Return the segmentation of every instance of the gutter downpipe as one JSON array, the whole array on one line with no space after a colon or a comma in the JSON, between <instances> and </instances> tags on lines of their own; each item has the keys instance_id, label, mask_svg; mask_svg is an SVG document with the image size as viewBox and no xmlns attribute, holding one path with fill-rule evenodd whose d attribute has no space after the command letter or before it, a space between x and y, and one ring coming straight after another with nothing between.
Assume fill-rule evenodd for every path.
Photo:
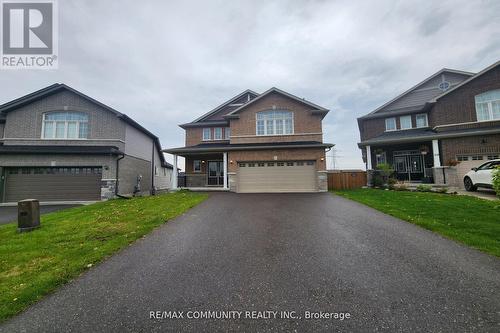
<instances>
[{"instance_id":1,"label":"gutter downpipe","mask_svg":"<svg viewBox=\"0 0 500 333\"><path fill-rule=\"evenodd\" d=\"M155 195L156 193L154 184L155 172L155 158L154 160L155 154L155 142L153 138L152 143L153 141L152 151L151 170L151 188L150 193L151 195Z\"/></svg>"},{"instance_id":2,"label":"gutter downpipe","mask_svg":"<svg viewBox=\"0 0 500 333\"><path fill-rule=\"evenodd\" d=\"M123 152L120 157L116 160L116 179L115 192L115 196L125 199L130 199L129 197L121 195L117 192L119 192L118 188L119 184L119 161L123 159L125 156L125 154Z\"/></svg>"}]
</instances>

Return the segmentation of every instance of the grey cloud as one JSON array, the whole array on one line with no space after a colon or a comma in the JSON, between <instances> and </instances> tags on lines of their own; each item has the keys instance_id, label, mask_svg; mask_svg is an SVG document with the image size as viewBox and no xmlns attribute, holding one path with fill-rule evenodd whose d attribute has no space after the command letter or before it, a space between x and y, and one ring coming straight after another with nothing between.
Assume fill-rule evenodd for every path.
<instances>
[{"instance_id":1,"label":"grey cloud","mask_svg":"<svg viewBox=\"0 0 500 333\"><path fill-rule=\"evenodd\" d=\"M491 1L287 1L131 1L59 0L60 68L56 71L0 71L0 103L56 82L64 82L134 118L159 136L164 147L183 146L183 131L176 124L189 121L243 90L249 88L261 92L275 86L331 109L324 123L325 140L336 144L339 157L336 165L343 168L362 168L361 155L355 143L359 140L356 119L443 67L477 71L496 61L500 52L499 2Z\"/></svg>"}]
</instances>

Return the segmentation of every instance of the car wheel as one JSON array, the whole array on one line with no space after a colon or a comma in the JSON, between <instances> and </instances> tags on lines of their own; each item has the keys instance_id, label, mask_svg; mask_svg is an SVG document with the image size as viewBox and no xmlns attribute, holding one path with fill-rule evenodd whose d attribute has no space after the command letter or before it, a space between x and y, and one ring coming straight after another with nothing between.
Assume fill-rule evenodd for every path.
<instances>
[{"instance_id":1,"label":"car wheel","mask_svg":"<svg viewBox=\"0 0 500 333\"><path fill-rule=\"evenodd\" d=\"M472 181L469 177L465 177L464 182L464 186L467 191L475 191L477 190L477 186L474 185Z\"/></svg>"}]
</instances>

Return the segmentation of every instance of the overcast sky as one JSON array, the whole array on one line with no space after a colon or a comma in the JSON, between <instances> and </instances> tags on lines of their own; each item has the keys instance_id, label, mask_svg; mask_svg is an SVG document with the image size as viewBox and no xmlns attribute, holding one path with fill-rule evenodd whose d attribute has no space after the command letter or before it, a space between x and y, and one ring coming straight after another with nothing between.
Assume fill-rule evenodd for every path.
<instances>
[{"instance_id":1,"label":"overcast sky","mask_svg":"<svg viewBox=\"0 0 500 333\"><path fill-rule=\"evenodd\" d=\"M176 124L189 122L247 88L260 92L274 86L332 110L323 122L324 141L336 144L336 168L363 168L361 154L356 144L359 140L356 118L374 109L443 67L471 71L478 71L500 59L500 1L275 1L159 1L59 0L59 69L51 71L16 70L0 71L0 104L56 82L64 83L130 116L160 137L163 147L176 147L184 145L184 131Z\"/></svg>"}]
</instances>

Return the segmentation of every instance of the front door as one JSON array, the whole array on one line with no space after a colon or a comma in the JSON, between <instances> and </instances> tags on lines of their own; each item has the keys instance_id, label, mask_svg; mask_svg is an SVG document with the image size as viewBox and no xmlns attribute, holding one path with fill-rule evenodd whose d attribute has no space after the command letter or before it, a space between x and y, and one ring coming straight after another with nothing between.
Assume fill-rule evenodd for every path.
<instances>
[{"instance_id":1,"label":"front door","mask_svg":"<svg viewBox=\"0 0 500 333\"><path fill-rule=\"evenodd\" d=\"M398 179L403 180L416 180L420 179L423 175L424 168L423 161L423 156L412 151L404 151L394 153L394 168L397 173Z\"/></svg>"},{"instance_id":2,"label":"front door","mask_svg":"<svg viewBox=\"0 0 500 333\"><path fill-rule=\"evenodd\" d=\"M216 186L223 185L224 179L223 161L208 161L208 174L207 185Z\"/></svg>"}]
</instances>

